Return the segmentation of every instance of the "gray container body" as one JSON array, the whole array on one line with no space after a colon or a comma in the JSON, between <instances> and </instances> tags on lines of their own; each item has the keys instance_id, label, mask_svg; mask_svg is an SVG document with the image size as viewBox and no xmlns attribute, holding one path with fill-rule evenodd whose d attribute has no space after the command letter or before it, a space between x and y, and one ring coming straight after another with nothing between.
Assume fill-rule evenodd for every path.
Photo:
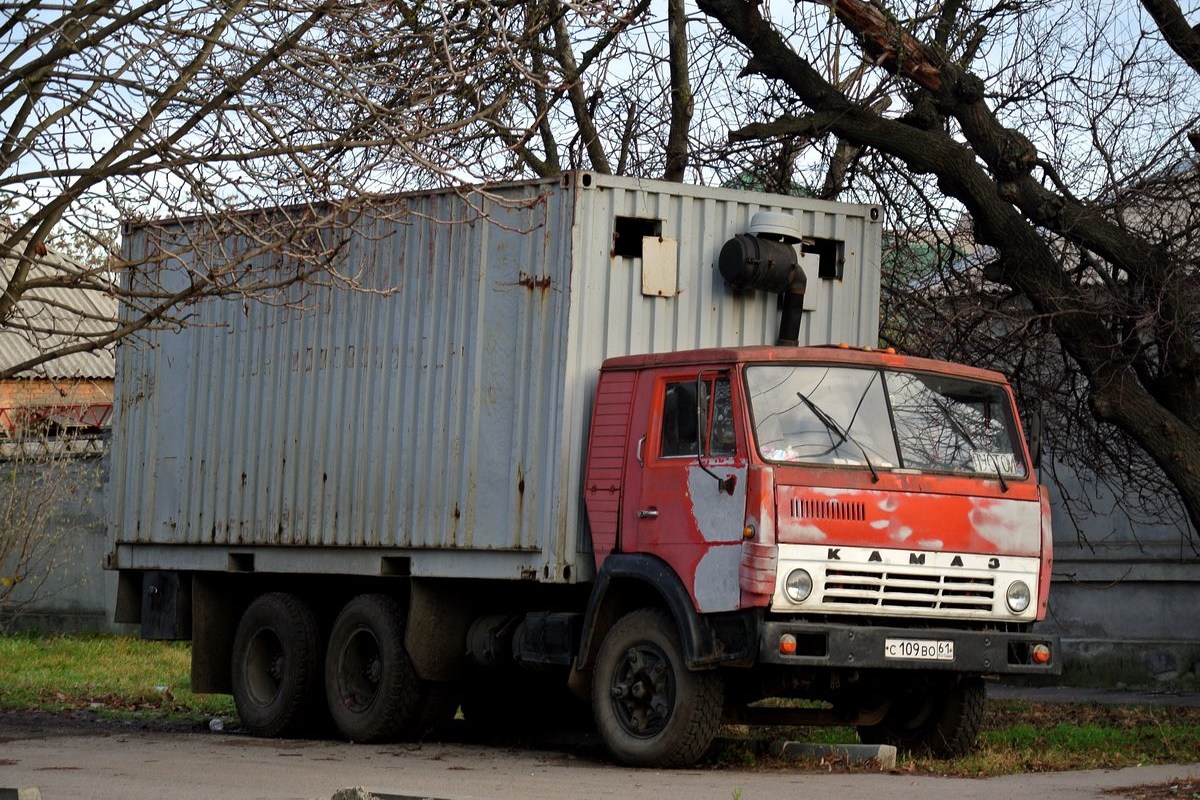
<instances>
[{"instance_id":1,"label":"gray container body","mask_svg":"<svg viewBox=\"0 0 1200 800\"><path fill-rule=\"evenodd\" d=\"M844 275L811 283L800 343L874 344L878 334L880 223L872 207L570 172L557 180L513 183L470 196L450 191L396 196L393 207L357 221L338 267L362 287L309 285L287 288L286 301L205 300L184 329L147 332L119 347L113 449L114 568L505 578L567 584L592 578L594 567L581 493L592 398L601 362L609 356L774 342L780 319L775 295L730 292L713 263L719 248L762 210L792 214L802 234L844 242ZM188 224L148 224L127 232L126 255L133 262L153 260ZM651 229L641 255L614 255L614 233L629 238Z\"/></svg>"}]
</instances>

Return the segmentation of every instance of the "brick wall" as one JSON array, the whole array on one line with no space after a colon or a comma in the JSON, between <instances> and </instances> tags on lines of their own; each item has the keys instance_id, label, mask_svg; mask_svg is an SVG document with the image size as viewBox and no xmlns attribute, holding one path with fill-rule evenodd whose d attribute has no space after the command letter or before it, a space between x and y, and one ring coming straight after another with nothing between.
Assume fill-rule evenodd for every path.
<instances>
[{"instance_id":1,"label":"brick wall","mask_svg":"<svg viewBox=\"0 0 1200 800\"><path fill-rule=\"evenodd\" d=\"M113 402L113 379L100 379L72 381L29 378L4 380L0 381L0 408L16 408L34 406L65 405L86 405Z\"/></svg>"}]
</instances>

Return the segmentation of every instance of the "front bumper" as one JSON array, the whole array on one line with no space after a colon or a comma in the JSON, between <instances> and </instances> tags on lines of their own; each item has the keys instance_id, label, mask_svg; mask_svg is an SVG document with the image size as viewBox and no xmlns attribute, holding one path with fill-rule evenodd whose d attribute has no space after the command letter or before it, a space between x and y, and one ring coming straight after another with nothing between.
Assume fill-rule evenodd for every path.
<instances>
[{"instance_id":1,"label":"front bumper","mask_svg":"<svg viewBox=\"0 0 1200 800\"><path fill-rule=\"evenodd\" d=\"M1059 675L1062 671L1059 637L1053 635L1001 632L985 632L932 627L900 628L830 624L768 619L762 623L759 647L759 662L770 664L837 668L931 670L979 674ZM942 660L886 656L885 647L888 639L934 643L953 643L953 659ZM1032 663L1033 647L1039 644L1049 647L1050 659L1045 663ZM797 645L794 654L781 653L779 643L785 633L795 637ZM895 654L900 648L893 646L891 650Z\"/></svg>"}]
</instances>

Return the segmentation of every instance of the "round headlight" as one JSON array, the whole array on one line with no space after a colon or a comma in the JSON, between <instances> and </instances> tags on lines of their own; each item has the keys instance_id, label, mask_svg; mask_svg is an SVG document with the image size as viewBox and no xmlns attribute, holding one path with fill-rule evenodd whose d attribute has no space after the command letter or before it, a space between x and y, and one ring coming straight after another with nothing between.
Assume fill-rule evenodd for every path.
<instances>
[{"instance_id":1,"label":"round headlight","mask_svg":"<svg viewBox=\"0 0 1200 800\"><path fill-rule=\"evenodd\" d=\"M1006 601L1009 608L1014 614L1019 614L1025 611L1029 606L1031 599L1031 594L1028 586L1025 582L1018 580L1010 584L1006 593Z\"/></svg>"},{"instance_id":2,"label":"round headlight","mask_svg":"<svg viewBox=\"0 0 1200 800\"><path fill-rule=\"evenodd\" d=\"M807 599L812 592L813 582L809 573L803 569L795 569L787 576L784 586L785 593L792 602L801 603Z\"/></svg>"}]
</instances>

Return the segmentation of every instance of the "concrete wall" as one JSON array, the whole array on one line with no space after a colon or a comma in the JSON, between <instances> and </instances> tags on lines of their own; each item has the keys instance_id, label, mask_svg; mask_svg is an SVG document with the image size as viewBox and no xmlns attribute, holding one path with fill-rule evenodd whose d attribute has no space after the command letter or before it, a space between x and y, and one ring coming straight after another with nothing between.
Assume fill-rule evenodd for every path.
<instances>
[{"instance_id":1,"label":"concrete wall","mask_svg":"<svg viewBox=\"0 0 1200 800\"><path fill-rule=\"evenodd\" d=\"M15 498L18 504L51 500L54 506L41 525L43 540L53 544L39 562L45 566L14 592L16 616L9 624L14 629L25 630L32 629L63 632L133 632L133 626L118 626L111 622L116 590L116 575L102 570L102 564L107 548L107 455L71 458L0 460L0 507Z\"/></svg>"},{"instance_id":2,"label":"concrete wall","mask_svg":"<svg viewBox=\"0 0 1200 800\"><path fill-rule=\"evenodd\" d=\"M1052 502L1056 557L1048 618L1044 626L1063 637L1066 672L1064 682L1076 685L1120 685L1194 689L1200 686L1200 537L1184 521L1174 522L1157 519L1133 519L1121 510L1111 490L1059 468L1054 472L1057 479ZM1074 508L1090 508L1090 513L1067 516L1061 498L1063 492L1074 499Z\"/></svg>"}]
</instances>

